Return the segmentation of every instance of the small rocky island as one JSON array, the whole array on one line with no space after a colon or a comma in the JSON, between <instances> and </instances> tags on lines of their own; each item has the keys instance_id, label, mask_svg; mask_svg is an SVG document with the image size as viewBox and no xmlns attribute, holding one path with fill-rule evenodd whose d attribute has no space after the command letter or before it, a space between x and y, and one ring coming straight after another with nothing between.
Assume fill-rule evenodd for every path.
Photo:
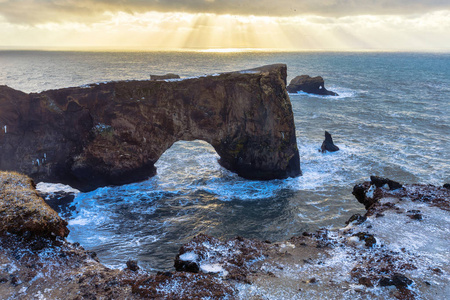
<instances>
[{"instance_id":1,"label":"small rocky island","mask_svg":"<svg viewBox=\"0 0 450 300\"><path fill-rule=\"evenodd\" d=\"M338 96L338 94L334 92L327 90L324 85L324 80L321 76L311 77L308 75L301 75L292 79L287 87L287 91L290 93L296 93L300 91L313 94L321 95L334 96Z\"/></svg>"},{"instance_id":2,"label":"small rocky island","mask_svg":"<svg viewBox=\"0 0 450 300\"><path fill-rule=\"evenodd\" d=\"M0 85L0 125L0 170L16 171L28 175L36 181L63 183L83 191L89 191L101 186L118 185L144 180L156 174L155 164L162 154L176 142L182 140L204 140L213 146L220 158L219 164L245 178L263 180L301 176L299 152L297 146L292 108L286 88L287 67L283 63L250 70L181 79L172 74L151 78L154 80L108 82L28 94Z\"/></svg>"},{"instance_id":3,"label":"small rocky island","mask_svg":"<svg viewBox=\"0 0 450 300\"><path fill-rule=\"evenodd\" d=\"M122 270L108 268L100 263L95 253L84 249L81 244L66 242L68 232L66 224L38 195L32 180L26 176L9 172L0 172L0 295L7 299L239 299L445 299L450 293L450 260L448 254L450 218L450 192L449 188L426 185L404 185L388 179L373 176L370 181L354 186L353 194L367 209L366 214L352 216L345 227L336 230L322 229L316 232L306 232L287 241L272 243L238 237L225 241L201 234L181 247L175 259L175 270L150 274L139 268L139 262L128 261Z\"/></svg>"}]
</instances>

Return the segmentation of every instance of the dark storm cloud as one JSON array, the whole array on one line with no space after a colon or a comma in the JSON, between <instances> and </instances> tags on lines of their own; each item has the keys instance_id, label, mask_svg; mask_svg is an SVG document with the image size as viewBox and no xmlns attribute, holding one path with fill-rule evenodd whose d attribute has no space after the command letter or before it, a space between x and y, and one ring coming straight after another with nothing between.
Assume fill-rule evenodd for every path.
<instances>
[{"instance_id":1,"label":"dark storm cloud","mask_svg":"<svg viewBox=\"0 0 450 300\"><path fill-rule=\"evenodd\" d=\"M355 15L406 14L422 14L426 12L445 9L450 9L450 1L446 0L322 0L193 0L186 1L178 0L88 0L0 0L0 14L10 22L14 23L31 24L50 22L74 21L79 22L94 22L100 19L104 12L116 12L121 11L129 13L141 13L150 11L171 12L206 13L246 15L281 16L306 15L315 15L335 17Z\"/></svg>"}]
</instances>

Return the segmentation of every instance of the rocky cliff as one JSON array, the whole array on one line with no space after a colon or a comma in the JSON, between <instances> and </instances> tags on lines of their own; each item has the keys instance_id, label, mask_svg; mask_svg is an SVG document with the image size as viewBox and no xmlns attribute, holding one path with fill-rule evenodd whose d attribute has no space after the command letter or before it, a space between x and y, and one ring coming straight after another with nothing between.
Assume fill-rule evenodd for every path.
<instances>
[{"instance_id":1,"label":"rocky cliff","mask_svg":"<svg viewBox=\"0 0 450 300\"><path fill-rule=\"evenodd\" d=\"M0 169L16 171L27 174L37 182L41 181L66 183L83 191L91 190L100 186L123 184L146 179L156 173L154 165L161 155L177 141L199 139L210 143L219 155L221 165L245 178L256 179L271 179L297 176L301 174L292 109L289 97L286 91L286 65L279 64L249 70L194 78L153 81L125 81L101 83L28 94L0 85Z\"/></svg>"}]
</instances>

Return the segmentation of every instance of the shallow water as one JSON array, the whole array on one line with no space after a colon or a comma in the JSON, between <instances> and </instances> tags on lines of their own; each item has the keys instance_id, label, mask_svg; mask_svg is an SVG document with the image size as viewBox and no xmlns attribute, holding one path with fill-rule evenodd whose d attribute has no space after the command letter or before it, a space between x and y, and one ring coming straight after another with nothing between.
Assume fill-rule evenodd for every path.
<instances>
[{"instance_id":1,"label":"shallow water","mask_svg":"<svg viewBox=\"0 0 450 300\"><path fill-rule=\"evenodd\" d=\"M144 182L118 187L105 187L89 193L78 194L71 207L61 207L60 213L69 220L69 239L97 252L101 260L108 265L123 267L126 259L137 259L141 265L150 270L170 269L179 246L199 233L207 233L219 237L241 236L275 241L282 240L299 233L324 227L340 227L352 214L363 212L363 208L351 195L353 185L367 179L371 175L377 175L408 183L428 183L440 185L450 180L450 54L386 53L239 53L232 54L196 53L146 53L58 52L2 51L0 55L0 83L28 92L113 80L146 79L152 74L176 73L183 77L246 69L273 63L286 63L288 67L288 81L297 75L324 76L326 88L339 93L339 97L309 95L304 93L290 95L293 106L303 177L262 182L245 180L220 167L217 161L218 156L210 145L202 141L178 142L157 161L158 175ZM340 152L323 154L318 153L325 129L331 133L336 144L341 148Z\"/></svg>"}]
</instances>

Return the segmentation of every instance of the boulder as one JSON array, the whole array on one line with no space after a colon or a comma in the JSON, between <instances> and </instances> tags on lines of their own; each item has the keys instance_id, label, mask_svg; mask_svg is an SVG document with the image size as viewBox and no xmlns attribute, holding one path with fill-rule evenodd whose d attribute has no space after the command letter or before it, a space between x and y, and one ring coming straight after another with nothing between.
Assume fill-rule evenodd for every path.
<instances>
[{"instance_id":1,"label":"boulder","mask_svg":"<svg viewBox=\"0 0 450 300\"><path fill-rule=\"evenodd\" d=\"M287 70L286 65L277 64L244 71L172 81L154 80L108 82L28 94L0 85L0 169L20 172L28 175L37 182L57 182L67 184L82 191L89 191L101 186L124 184L144 180L156 174L155 164L162 154L176 142L182 140L203 140L212 145L220 157L219 164L245 178L262 180L288 178L301 175L299 154L296 141L294 120L291 103L285 86Z\"/></svg>"},{"instance_id":2,"label":"boulder","mask_svg":"<svg viewBox=\"0 0 450 300\"><path fill-rule=\"evenodd\" d=\"M180 76L176 74L170 73L163 75L150 75L150 80L161 80L176 79L180 79Z\"/></svg>"},{"instance_id":3,"label":"boulder","mask_svg":"<svg viewBox=\"0 0 450 300\"><path fill-rule=\"evenodd\" d=\"M21 235L25 234L38 237L66 237L69 232L66 221L60 218L56 212L47 205L41 197L39 197L35 189L34 183L29 177L13 172L0 172L0 234L11 233Z\"/></svg>"},{"instance_id":4,"label":"boulder","mask_svg":"<svg viewBox=\"0 0 450 300\"><path fill-rule=\"evenodd\" d=\"M321 147L321 152L323 153L327 151L331 152L335 152L339 150L339 146L338 148L333 142L333 140L331 134L326 131L325 132L325 139L322 144Z\"/></svg>"},{"instance_id":5,"label":"boulder","mask_svg":"<svg viewBox=\"0 0 450 300\"><path fill-rule=\"evenodd\" d=\"M338 96L338 94L334 92L327 90L324 86L324 79L320 76L315 77L311 77L308 75L302 75L296 77L292 79L287 87L287 91L290 93L296 93L300 91L313 94L324 95Z\"/></svg>"}]
</instances>

